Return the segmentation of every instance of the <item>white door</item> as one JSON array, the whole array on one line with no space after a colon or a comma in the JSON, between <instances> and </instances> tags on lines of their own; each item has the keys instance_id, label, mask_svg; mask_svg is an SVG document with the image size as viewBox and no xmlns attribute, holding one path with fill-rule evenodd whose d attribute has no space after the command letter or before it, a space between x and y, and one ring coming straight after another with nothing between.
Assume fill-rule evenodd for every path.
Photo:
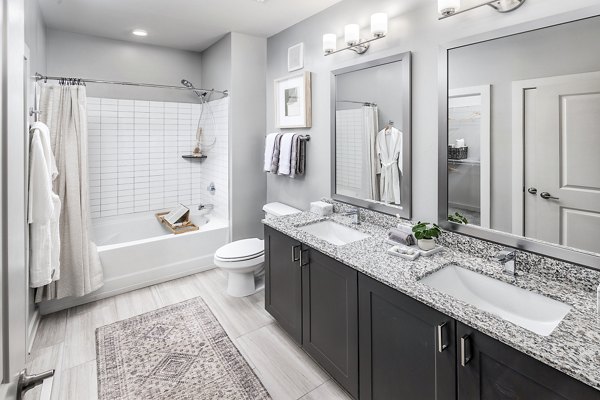
<instances>
[{"instance_id":1,"label":"white door","mask_svg":"<svg viewBox=\"0 0 600 400\"><path fill-rule=\"evenodd\" d=\"M580 249L600 253L600 138L600 78L582 80L579 76L565 82L540 85L527 92L525 104L525 209L525 236Z\"/></svg>"},{"instance_id":2,"label":"white door","mask_svg":"<svg viewBox=\"0 0 600 400\"><path fill-rule=\"evenodd\" d=\"M0 158L5 161L2 167L0 182L2 216L2 257L0 265L2 270L1 325L2 380L0 384L0 397L8 399L15 397L15 385L18 374L25 364L26 350L27 280L26 249L27 228L25 211L26 191L26 149L28 138L25 123L25 89L24 4L23 0L2 0L1 5L2 23L1 32L3 46L1 60L3 67L0 89L3 99L9 99L1 103L2 134L5 139L2 144Z\"/></svg>"}]
</instances>

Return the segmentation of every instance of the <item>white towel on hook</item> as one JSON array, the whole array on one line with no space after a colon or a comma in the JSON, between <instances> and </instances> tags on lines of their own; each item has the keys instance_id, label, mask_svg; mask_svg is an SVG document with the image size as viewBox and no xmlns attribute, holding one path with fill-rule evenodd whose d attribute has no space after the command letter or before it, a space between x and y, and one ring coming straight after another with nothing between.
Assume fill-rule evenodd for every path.
<instances>
[{"instance_id":1,"label":"white towel on hook","mask_svg":"<svg viewBox=\"0 0 600 400\"><path fill-rule=\"evenodd\" d=\"M31 128L32 135L30 147L30 165L28 211L28 222L30 226L30 287L38 287L46 285L60 278L60 247L59 220L61 204L60 199L53 191L52 182L59 175L51 148L49 130L46 125L40 122L35 122Z\"/></svg>"},{"instance_id":2,"label":"white towel on hook","mask_svg":"<svg viewBox=\"0 0 600 400\"><path fill-rule=\"evenodd\" d=\"M278 175L290 175L291 170L291 166L292 160L291 161L292 146L293 140L295 133L285 133L281 140L280 151L279 166Z\"/></svg>"},{"instance_id":3,"label":"white towel on hook","mask_svg":"<svg viewBox=\"0 0 600 400\"><path fill-rule=\"evenodd\" d=\"M269 173L271 169L273 153L274 149L275 139L278 134L279 133L272 133L268 135L267 134L265 142L264 165L264 171Z\"/></svg>"}]
</instances>

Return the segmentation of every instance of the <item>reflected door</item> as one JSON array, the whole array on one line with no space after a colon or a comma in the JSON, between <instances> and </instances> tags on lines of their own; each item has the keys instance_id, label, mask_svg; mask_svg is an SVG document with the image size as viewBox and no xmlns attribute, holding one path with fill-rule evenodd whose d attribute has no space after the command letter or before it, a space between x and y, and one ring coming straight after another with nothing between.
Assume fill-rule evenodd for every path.
<instances>
[{"instance_id":1,"label":"reflected door","mask_svg":"<svg viewBox=\"0 0 600 400\"><path fill-rule=\"evenodd\" d=\"M600 158L600 79L581 79L576 77L565 83L541 85L529 93L530 100L525 102L526 138L526 170L525 194L526 236L589 251L600 252ZM527 143L536 143L528 147Z\"/></svg>"}]
</instances>

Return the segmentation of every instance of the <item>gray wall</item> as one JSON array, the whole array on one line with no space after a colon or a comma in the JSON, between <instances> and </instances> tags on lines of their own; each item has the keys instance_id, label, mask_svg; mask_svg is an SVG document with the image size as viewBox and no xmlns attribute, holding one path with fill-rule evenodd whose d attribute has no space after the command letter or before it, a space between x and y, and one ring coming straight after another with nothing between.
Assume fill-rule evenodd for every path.
<instances>
[{"instance_id":1,"label":"gray wall","mask_svg":"<svg viewBox=\"0 0 600 400\"><path fill-rule=\"evenodd\" d=\"M305 43L305 70L313 72L313 127L302 132L312 134L307 151L307 171L304 179L291 180L275 176L267 176L267 201L280 201L301 208L308 208L309 202L330 195L330 137L329 104L330 70L379 57L407 51L413 52L413 207L414 219L437 221L437 147L438 129L437 125L438 57L440 44L477 34L497 30L492 35L541 25L598 11L597 0L578 0L566 2L561 0L529 1L515 13L499 14L486 7L441 21L437 21L437 1L429 0L420 9L405 12L396 0L344 0L336 5L268 39L267 89L267 131L274 131L273 80L288 74L286 60L288 47L300 42ZM360 56L348 51L327 57L322 55L322 34L329 32L338 33L340 47L344 24L358 21L364 29L362 36L368 37L369 15L380 10L390 14L390 31L388 37L373 43L367 54Z\"/></svg>"},{"instance_id":2,"label":"gray wall","mask_svg":"<svg viewBox=\"0 0 600 400\"><path fill-rule=\"evenodd\" d=\"M30 65L32 75L36 72L45 73L46 69L46 28L42 16L38 1L25 1L25 42L30 50L31 63Z\"/></svg>"},{"instance_id":3,"label":"gray wall","mask_svg":"<svg viewBox=\"0 0 600 400\"><path fill-rule=\"evenodd\" d=\"M458 88L482 85L491 85L492 122L491 133L491 228L511 233L511 168L512 163L511 144L512 82L522 80L596 71L600 71L600 53L598 43L600 36L600 17L568 24L452 50L449 57L449 88Z\"/></svg>"},{"instance_id":4,"label":"gray wall","mask_svg":"<svg viewBox=\"0 0 600 400\"><path fill-rule=\"evenodd\" d=\"M217 42L202 52L202 65L201 80L206 89L214 88L220 90L229 90L231 85L231 60L232 56L231 52L232 38L232 34L227 34Z\"/></svg>"},{"instance_id":5,"label":"gray wall","mask_svg":"<svg viewBox=\"0 0 600 400\"><path fill-rule=\"evenodd\" d=\"M266 180L262 167L263 151L262 147L266 130L265 111L266 39L233 32L229 34L202 53L203 61L202 81L207 88L225 88L230 90L229 152L230 184L230 208L231 236L233 240L251 237L262 237L262 226L260 222L263 216L262 207L266 201Z\"/></svg>"},{"instance_id":6,"label":"gray wall","mask_svg":"<svg viewBox=\"0 0 600 400\"><path fill-rule=\"evenodd\" d=\"M188 79L197 87L201 87L201 53L192 52L97 37L72 33L48 28L47 35L47 74L50 75L120 81L125 81L171 85L179 85L182 78ZM120 86L101 84L87 84L87 96L94 97L123 98L161 101L198 102L194 94L188 91Z\"/></svg>"}]
</instances>

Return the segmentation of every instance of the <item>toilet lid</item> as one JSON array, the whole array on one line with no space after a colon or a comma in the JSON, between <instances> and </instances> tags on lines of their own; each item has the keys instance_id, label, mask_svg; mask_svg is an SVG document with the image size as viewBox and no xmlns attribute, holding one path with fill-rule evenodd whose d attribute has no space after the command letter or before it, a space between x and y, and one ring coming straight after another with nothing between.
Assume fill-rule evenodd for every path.
<instances>
[{"instance_id":1,"label":"toilet lid","mask_svg":"<svg viewBox=\"0 0 600 400\"><path fill-rule=\"evenodd\" d=\"M251 259L260 256L264 253L264 241L256 238L246 239L233 242L223 246L216 251L215 256L216 257L223 260L228 260Z\"/></svg>"}]
</instances>

